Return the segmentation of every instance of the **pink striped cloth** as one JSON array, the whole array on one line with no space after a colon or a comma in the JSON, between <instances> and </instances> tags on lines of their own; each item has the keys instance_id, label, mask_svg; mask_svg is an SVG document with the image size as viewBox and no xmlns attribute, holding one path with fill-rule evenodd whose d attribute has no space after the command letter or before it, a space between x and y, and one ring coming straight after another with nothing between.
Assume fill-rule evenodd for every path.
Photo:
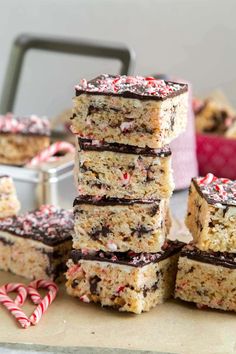
<instances>
[{"instance_id":1,"label":"pink striped cloth","mask_svg":"<svg viewBox=\"0 0 236 354\"><path fill-rule=\"evenodd\" d=\"M192 108L192 90L191 85L187 82L189 86L189 103L188 118L187 127L186 131L182 134L170 144L172 152L172 165L174 173L175 189L177 190L187 188L190 184L191 178L198 175L198 169L196 153L196 140L195 131L194 116ZM183 82L183 80L176 80L176 79L172 81L178 81Z\"/></svg>"}]
</instances>

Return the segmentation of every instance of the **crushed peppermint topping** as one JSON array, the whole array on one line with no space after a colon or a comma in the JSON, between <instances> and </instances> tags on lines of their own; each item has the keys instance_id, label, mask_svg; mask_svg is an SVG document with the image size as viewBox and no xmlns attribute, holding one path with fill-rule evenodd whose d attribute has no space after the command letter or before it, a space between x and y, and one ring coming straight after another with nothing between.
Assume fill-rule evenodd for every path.
<instances>
[{"instance_id":1,"label":"crushed peppermint topping","mask_svg":"<svg viewBox=\"0 0 236 354\"><path fill-rule=\"evenodd\" d=\"M0 132L3 133L24 134L44 135L49 136L50 134L50 128L49 121L47 118L43 117L39 117L35 115L26 116L22 116L24 117L14 115L11 113L9 113L5 115L0 115Z\"/></svg>"},{"instance_id":2,"label":"crushed peppermint topping","mask_svg":"<svg viewBox=\"0 0 236 354\"><path fill-rule=\"evenodd\" d=\"M82 79L79 84L75 86L76 94L79 95L84 92L89 93L96 94L119 95L128 97L164 99L170 96L181 93L187 91L187 85L185 84L178 83L161 80L150 77L118 75L117 76L106 74L104 74L99 76L94 79L89 81Z\"/></svg>"},{"instance_id":3,"label":"crushed peppermint topping","mask_svg":"<svg viewBox=\"0 0 236 354\"><path fill-rule=\"evenodd\" d=\"M231 180L224 178L219 178L210 173L204 177L200 177L192 179L197 185L203 195L208 202L215 205L215 207L224 208L224 205L229 205L236 206L236 181Z\"/></svg>"},{"instance_id":4,"label":"crushed peppermint topping","mask_svg":"<svg viewBox=\"0 0 236 354\"><path fill-rule=\"evenodd\" d=\"M0 220L0 230L7 232L26 238L30 238L48 245L55 245L60 243L66 240L71 238L74 226L74 222L73 215L72 211L67 210L63 209L50 205L43 205L38 210L24 214L19 216L15 216Z\"/></svg>"}]
</instances>

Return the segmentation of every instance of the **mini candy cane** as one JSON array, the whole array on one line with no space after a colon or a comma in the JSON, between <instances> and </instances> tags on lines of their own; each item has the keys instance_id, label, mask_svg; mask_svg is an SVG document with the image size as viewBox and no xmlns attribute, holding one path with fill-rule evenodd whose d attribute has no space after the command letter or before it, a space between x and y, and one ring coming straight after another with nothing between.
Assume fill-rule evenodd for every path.
<instances>
[{"instance_id":1,"label":"mini candy cane","mask_svg":"<svg viewBox=\"0 0 236 354\"><path fill-rule=\"evenodd\" d=\"M2 303L11 313L17 320L20 324L25 329L29 327L31 323L27 316L26 317L25 313L18 307L23 304L27 296L27 291L26 287L22 284L17 283L15 284L11 283L3 285L0 289L0 303ZM18 294L14 302L7 294L9 292L13 292L17 290Z\"/></svg>"},{"instance_id":2,"label":"mini candy cane","mask_svg":"<svg viewBox=\"0 0 236 354\"><path fill-rule=\"evenodd\" d=\"M32 167L38 165L43 162L47 162L50 161L50 162L58 160L59 157L55 157L54 155L59 152L72 153L76 152L75 151L75 147L71 144L67 142L60 141L51 145L47 148L43 150L31 160L30 160L26 166L28 167Z\"/></svg>"},{"instance_id":3,"label":"mini candy cane","mask_svg":"<svg viewBox=\"0 0 236 354\"><path fill-rule=\"evenodd\" d=\"M17 292L17 295L14 301L17 306L20 306L24 304L25 300L27 297L27 290L25 285L20 283L9 283L4 285L0 288L0 292L1 291L7 294L7 293L12 292Z\"/></svg>"},{"instance_id":4,"label":"mini candy cane","mask_svg":"<svg viewBox=\"0 0 236 354\"><path fill-rule=\"evenodd\" d=\"M30 321L34 326L38 323L42 316L46 311L49 306L55 298L57 294L58 290L58 289L57 285L53 282L45 280L37 280L32 282L31 282L27 289L32 301L38 305L30 317ZM42 288L49 289L49 291L47 295L42 299L37 290L38 288Z\"/></svg>"},{"instance_id":5,"label":"mini candy cane","mask_svg":"<svg viewBox=\"0 0 236 354\"><path fill-rule=\"evenodd\" d=\"M205 177L200 180L200 183L203 184L209 184L217 178L211 173L208 173Z\"/></svg>"}]
</instances>

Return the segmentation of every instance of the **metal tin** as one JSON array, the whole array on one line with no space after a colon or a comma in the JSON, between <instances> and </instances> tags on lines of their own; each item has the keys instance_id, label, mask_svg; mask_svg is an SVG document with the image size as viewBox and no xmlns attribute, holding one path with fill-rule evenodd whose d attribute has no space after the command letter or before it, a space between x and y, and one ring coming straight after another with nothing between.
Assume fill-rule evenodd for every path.
<instances>
[{"instance_id":1,"label":"metal tin","mask_svg":"<svg viewBox=\"0 0 236 354\"><path fill-rule=\"evenodd\" d=\"M74 161L61 159L61 162L54 164L45 164L38 169L31 169L31 168L0 165L0 174L8 175L13 178L16 188L18 197L21 203L21 212L32 210L43 204L51 204L68 209L72 208L73 201L76 196L76 188L75 188L73 175Z\"/></svg>"}]
</instances>

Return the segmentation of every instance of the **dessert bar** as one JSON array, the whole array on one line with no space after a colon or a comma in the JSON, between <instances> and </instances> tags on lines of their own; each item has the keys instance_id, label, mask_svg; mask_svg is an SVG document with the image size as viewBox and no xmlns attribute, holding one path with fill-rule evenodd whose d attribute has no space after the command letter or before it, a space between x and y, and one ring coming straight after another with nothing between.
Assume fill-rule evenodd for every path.
<instances>
[{"instance_id":1,"label":"dessert bar","mask_svg":"<svg viewBox=\"0 0 236 354\"><path fill-rule=\"evenodd\" d=\"M179 260L175 292L175 297L179 298L185 301L193 302L197 304L199 308L209 307L224 310L236 311L236 261L235 254L230 253L212 252L201 251L191 244L182 249Z\"/></svg>"},{"instance_id":2,"label":"dessert bar","mask_svg":"<svg viewBox=\"0 0 236 354\"><path fill-rule=\"evenodd\" d=\"M77 136L97 140L103 140L109 143L116 143L125 144L142 147L158 148L168 144L181 133L184 131L187 119L188 85L184 84L157 80L152 77L145 78L140 76L114 76L105 74L87 82L84 78L76 88L76 96L74 100L74 107L72 119L72 130Z\"/></svg>"},{"instance_id":3,"label":"dessert bar","mask_svg":"<svg viewBox=\"0 0 236 354\"><path fill-rule=\"evenodd\" d=\"M188 208L186 219L186 225L192 234L194 241L199 249L204 250L208 250L224 252L236 253L236 182L225 178L218 178L209 173L206 177L193 178L189 191Z\"/></svg>"},{"instance_id":4,"label":"dessert bar","mask_svg":"<svg viewBox=\"0 0 236 354\"><path fill-rule=\"evenodd\" d=\"M168 146L159 149L141 148L113 143L111 144L88 140L80 139L78 149L77 159L75 163L75 174L79 195L88 195L100 197L102 196L119 198L134 199L154 199L169 198L172 194L174 187L171 165L171 152Z\"/></svg>"},{"instance_id":5,"label":"dessert bar","mask_svg":"<svg viewBox=\"0 0 236 354\"><path fill-rule=\"evenodd\" d=\"M0 220L0 269L11 272L25 277L31 279L45 278L54 280L59 278L65 270L65 265L72 247L72 235L74 224L72 212L49 205L45 205L38 210L24 214L25 215L17 216Z\"/></svg>"},{"instance_id":6,"label":"dessert bar","mask_svg":"<svg viewBox=\"0 0 236 354\"><path fill-rule=\"evenodd\" d=\"M131 250L135 252L141 252L144 250L147 252L156 252L160 251L169 232L171 222L169 213L168 202L164 199L155 201L151 200L146 201L134 199L130 200L113 198L94 198L87 196L83 196L75 198L74 205L75 227L75 233L73 239L73 247L76 249L102 250L107 252L114 251L123 252Z\"/></svg>"},{"instance_id":7,"label":"dessert bar","mask_svg":"<svg viewBox=\"0 0 236 354\"><path fill-rule=\"evenodd\" d=\"M99 302L103 306L110 306L119 309L119 311L126 311L138 314L149 310L156 305L162 303L167 299L173 295L177 267L178 255L184 243L177 241L168 241L161 252L155 253L141 253L137 254L133 252L119 253L105 253L101 251L90 253L83 253L77 250L72 251L71 258L68 262L67 281L67 292L85 302Z\"/></svg>"},{"instance_id":8,"label":"dessert bar","mask_svg":"<svg viewBox=\"0 0 236 354\"><path fill-rule=\"evenodd\" d=\"M50 141L49 137L50 133L49 122L46 118L41 118L33 115L26 117L19 117L12 114L8 114L4 116L0 115L0 164L6 164L22 166L42 150L49 146Z\"/></svg>"},{"instance_id":9,"label":"dessert bar","mask_svg":"<svg viewBox=\"0 0 236 354\"><path fill-rule=\"evenodd\" d=\"M195 113L196 117L195 121L196 123L196 129L198 133L212 133L220 135L224 135L230 138L236 138L236 116L234 111L228 106L212 98L208 98L200 104L199 102L199 106Z\"/></svg>"},{"instance_id":10,"label":"dessert bar","mask_svg":"<svg viewBox=\"0 0 236 354\"><path fill-rule=\"evenodd\" d=\"M20 203L17 198L15 187L13 183L13 181L11 177L4 175L0 175L0 219L15 215L19 212L20 208Z\"/></svg>"}]
</instances>

